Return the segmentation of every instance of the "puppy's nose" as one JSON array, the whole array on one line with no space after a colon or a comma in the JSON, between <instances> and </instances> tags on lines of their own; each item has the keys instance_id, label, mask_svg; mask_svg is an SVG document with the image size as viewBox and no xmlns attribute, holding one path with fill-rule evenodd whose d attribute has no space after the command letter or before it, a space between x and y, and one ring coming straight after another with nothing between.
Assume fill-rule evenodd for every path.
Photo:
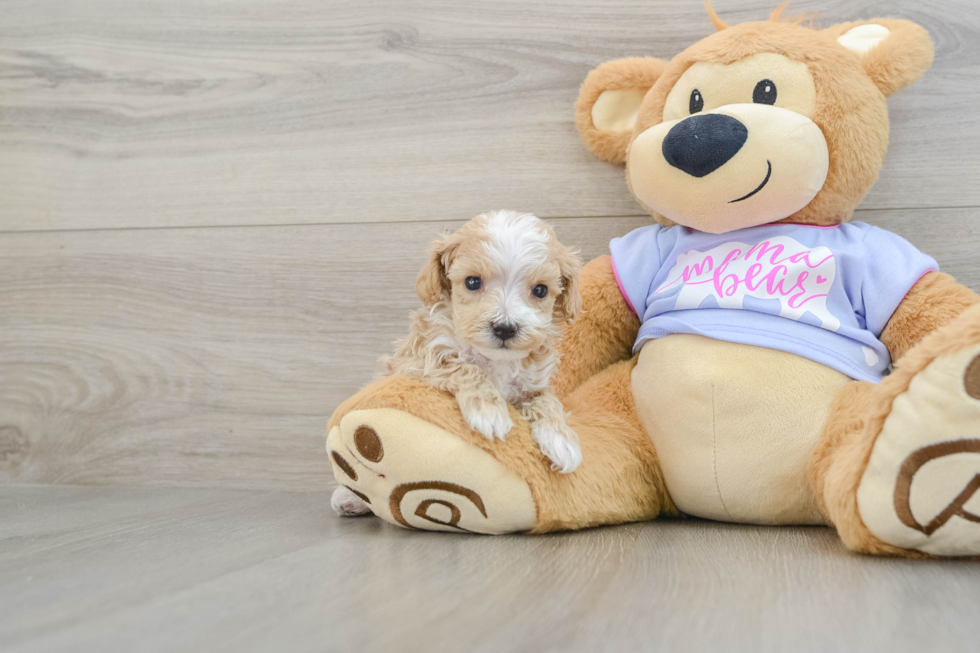
<instances>
[{"instance_id":1,"label":"puppy's nose","mask_svg":"<svg viewBox=\"0 0 980 653\"><path fill-rule=\"evenodd\" d=\"M679 122L669 131L662 144L662 153L669 164L697 178L704 177L728 162L741 148L747 139L748 129L738 120L729 116L718 114L693 115Z\"/></svg>"},{"instance_id":2,"label":"puppy's nose","mask_svg":"<svg viewBox=\"0 0 980 653\"><path fill-rule=\"evenodd\" d=\"M505 322L501 322L492 324L492 329L495 336L500 340L504 341L514 338L517 332L517 327L513 324Z\"/></svg>"}]
</instances>

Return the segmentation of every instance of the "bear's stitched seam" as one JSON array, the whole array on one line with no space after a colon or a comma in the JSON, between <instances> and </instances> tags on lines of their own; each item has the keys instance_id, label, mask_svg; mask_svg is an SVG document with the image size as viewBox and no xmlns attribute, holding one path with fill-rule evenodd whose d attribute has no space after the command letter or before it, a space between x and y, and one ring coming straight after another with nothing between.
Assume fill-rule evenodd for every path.
<instances>
[{"instance_id":1,"label":"bear's stitched seam","mask_svg":"<svg viewBox=\"0 0 980 653\"><path fill-rule=\"evenodd\" d=\"M717 469L717 446L716 417L715 384L711 383L711 390L712 424L712 434L713 438L712 451L714 477L719 499L723 508L729 519L735 520L726 505L721 492L719 479Z\"/></svg>"}]
</instances>

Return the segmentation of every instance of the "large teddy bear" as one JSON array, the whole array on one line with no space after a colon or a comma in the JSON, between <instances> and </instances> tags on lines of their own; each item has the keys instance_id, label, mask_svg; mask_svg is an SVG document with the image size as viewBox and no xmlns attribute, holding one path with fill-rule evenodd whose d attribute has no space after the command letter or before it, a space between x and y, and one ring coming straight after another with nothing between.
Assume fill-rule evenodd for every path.
<instances>
[{"instance_id":1,"label":"large teddy bear","mask_svg":"<svg viewBox=\"0 0 980 653\"><path fill-rule=\"evenodd\" d=\"M587 148L608 161L625 163L628 188L656 222L611 242L611 253L585 265L580 282L584 311L566 333L555 387L581 440L583 463L573 474L553 473L516 410L511 411L515 426L505 442L491 441L467 427L453 397L401 376L375 382L344 403L329 421L327 447L336 477L383 519L408 528L479 533L544 532L642 520L679 513L723 521L763 524L829 524L856 551L916 557L980 554L980 313L980 297L937 269L936 262L894 234L849 219L877 177L888 143L887 97L917 80L931 65L934 50L926 30L905 20L880 19L816 29L774 14L769 21L727 26L708 6L717 31L667 62L648 57L611 61L590 72L580 92L575 121Z\"/></svg>"}]
</instances>

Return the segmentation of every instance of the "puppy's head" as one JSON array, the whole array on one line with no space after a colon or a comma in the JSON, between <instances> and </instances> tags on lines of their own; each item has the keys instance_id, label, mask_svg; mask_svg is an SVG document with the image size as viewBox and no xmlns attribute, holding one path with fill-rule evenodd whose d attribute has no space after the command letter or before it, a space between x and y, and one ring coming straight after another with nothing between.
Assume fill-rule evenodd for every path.
<instances>
[{"instance_id":1,"label":"puppy's head","mask_svg":"<svg viewBox=\"0 0 980 653\"><path fill-rule=\"evenodd\" d=\"M419 274L416 291L425 305L431 307L444 300L451 304L455 329L460 337L488 357L497 359L520 358L543 345L549 336L556 335L561 324L574 321L582 305L578 290L578 271L581 264L576 254L559 243L552 229L533 215L506 211L499 211L477 216L457 231L434 242L431 248L429 261Z\"/></svg>"}]
</instances>

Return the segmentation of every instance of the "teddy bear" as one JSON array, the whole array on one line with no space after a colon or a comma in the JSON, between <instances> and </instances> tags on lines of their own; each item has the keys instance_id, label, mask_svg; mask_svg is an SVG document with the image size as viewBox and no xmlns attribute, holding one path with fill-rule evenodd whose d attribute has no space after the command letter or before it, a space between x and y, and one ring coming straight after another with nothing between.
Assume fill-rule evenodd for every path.
<instances>
[{"instance_id":1,"label":"teddy bear","mask_svg":"<svg viewBox=\"0 0 980 653\"><path fill-rule=\"evenodd\" d=\"M327 449L335 477L382 519L405 528L474 533L549 532L683 515L748 524L825 524L836 529L844 545L861 553L915 557L980 555L980 306L980 297L938 269L936 261L893 233L850 219L877 177L888 145L887 97L919 79L932 64L933 46L926 30L907 20L873 19L818 28L776 10L768 20L728 26L705 2L716 31L670 60L631 58L607 62L589 73L580 90L574 118L584 145L599 158L625 165L627 187L654 222L611 242L609 254L590 261L581 271L582 312L566 332L554 386L580 439L584 462L571 474L556 474L531 439L527 423L511 408L514 426L505 441L491 441L467 427L453 398L417 380L396 376L372 383L338 407L328 424Z\"/></svg>"}]
</instances>

